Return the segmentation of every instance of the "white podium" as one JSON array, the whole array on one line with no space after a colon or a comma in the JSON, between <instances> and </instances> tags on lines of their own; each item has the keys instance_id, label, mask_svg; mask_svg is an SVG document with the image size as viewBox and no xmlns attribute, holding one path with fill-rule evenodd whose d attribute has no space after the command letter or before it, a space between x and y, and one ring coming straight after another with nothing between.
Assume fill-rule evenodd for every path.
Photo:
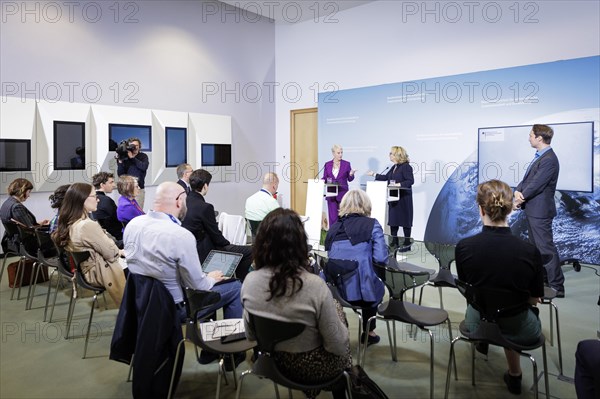
<instances>
[{"instance_id":1,"label":"white podium","mask_svg":"<svg viewBox=\"0 0 600 399\"><path fill-rule=\"evenodd\" d=\"M386 219L387 206L388 188L387 181L367 181L366 192L370 199L372 204L371 217L375 218L381 225L385 231Z\"/></svg>"},{"instance_id":2,"label":"white podium","mask_svg":"<svg viewBox=\"0 0 600 399\"><path fill-rule=\"evenodd\" d=\"M309 218L304 222L305 231L308 237L308 244L313 246L313 248L318 249L319 247L321 231L321 225L323 209L323 199L325 187L325 182L320 179L310 179L307 183L308 185L307 192L305 216Z\"/></svg>"}]
</instances>

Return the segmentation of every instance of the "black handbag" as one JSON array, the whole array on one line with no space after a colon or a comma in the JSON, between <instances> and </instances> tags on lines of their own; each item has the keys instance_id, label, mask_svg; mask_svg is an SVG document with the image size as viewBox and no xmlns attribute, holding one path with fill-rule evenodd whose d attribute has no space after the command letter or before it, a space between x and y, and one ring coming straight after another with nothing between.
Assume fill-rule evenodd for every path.
<instances>
[{"instance_id":1,"label":"black handbag","mask_svg":"<svg viewBox=\"0 0 600 399\"><path fill-rule=\"evenodd\" d=\"M388 399L388 396L383 391L366 373L360 365L353 366L349 374L351 382L352 396L353 398L376 399Z\"/></svg>"},{"instance_id":2,"label":"black handbag","mask_svg":"<svg viewBox=\"0 0 600 399\"><path fill-rule=\"evenodd\" d=\"M332 259L328 259L325 271L326 280L335 286L342 297L347 300L348 296L347 291L348 282L358 273L358 268L359 266L358 261L354 260L338 259Z\"/></svg>"}]
</instances>

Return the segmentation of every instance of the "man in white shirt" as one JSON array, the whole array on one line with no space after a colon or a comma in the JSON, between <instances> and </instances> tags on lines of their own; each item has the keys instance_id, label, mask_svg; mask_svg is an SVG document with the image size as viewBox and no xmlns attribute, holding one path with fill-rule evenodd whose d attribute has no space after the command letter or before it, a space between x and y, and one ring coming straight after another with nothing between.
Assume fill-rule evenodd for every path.
<instances>
[{"instance_id":1,"label":"man in white shirt","mask_svg":"<svg viewBox=\"0 0 600 399\"><path fill-rule=\"evenodd\" d=\"M191 232L181 226L180 219L183 219L187 210L185 190L175 182L164 182L158 186L152 210L145 215L134 218L126 227L124 233L124 241L127 264L130 272L152 277L162 282L172 295L182 321L187 317L186 313L182 285L198 290L209 290L221 293L221 301L211 311L224 307L224 318L241 318L243 311L240 298L241 284L238 280L216 285L214 284L225 279L221 271L214 271L207 274L202 271L201 264L196 249L196 240Z\"/></svg>"},{"instance_id":2,"label":"man in white shirt","mask_svg":"<svg viewBox=\"0 0 600 399\"><path fill-rule=\"evenodd\" d=\"M267 172L263 178L263 185L260 191L257 192L248 198L245 205L245 217L250 223L253 236L256 234L256 229L265 216L273 210L279 208L280 206L276 198L276 195L279 183L279 179L276 173L272 172Z\"/></svg>"}]
</instances>

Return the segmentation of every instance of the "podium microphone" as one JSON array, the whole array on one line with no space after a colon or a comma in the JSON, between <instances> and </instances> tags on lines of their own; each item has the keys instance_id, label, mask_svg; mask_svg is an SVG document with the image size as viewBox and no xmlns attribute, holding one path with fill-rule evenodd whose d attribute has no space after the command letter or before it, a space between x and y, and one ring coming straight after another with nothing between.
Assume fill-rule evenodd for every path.
<instances>
[{"instance_id":1,"label":"podium microphone","mask_svg":"<svg viewBox=\"0 0 600 399\"><path fill-rule=\"evenodd\" d=\"M318 178L321 172L325 168L325 164L322 164L324 165L320 168L322 169L319 169L317 173L314 177L313 179L316 180L318 180Z\"/></svg>"},{"instance_id":2,"label":"podium microphone","mask_svg":"<svg viewBox=\"0 0 600 399\"><path fill-rule=\"evenodd\" d=\"M380 173L378 174L382 175L391 167L389 166L387 167Z\"/></svg>"}]
</instances>

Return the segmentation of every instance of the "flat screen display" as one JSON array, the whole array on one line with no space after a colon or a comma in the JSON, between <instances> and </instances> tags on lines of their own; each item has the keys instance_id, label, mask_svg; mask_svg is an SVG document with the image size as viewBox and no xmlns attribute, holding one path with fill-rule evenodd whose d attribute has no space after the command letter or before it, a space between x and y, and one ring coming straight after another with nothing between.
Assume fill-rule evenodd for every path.
<instances>
[{"instance_id":1,"label":"flat screen display","mask_svg":"<svg viewBox=\"0 0 600 399\"><path fill-rule=\"evenodd\" d=\"M166 167L176 167L183 163L187 163L187 129L185 128L166 127L165 129L166 141L165 139L166 147Z\"/></svg>"},{"instance_id":2,"label":"flat screen display","mask_svg":"<svg viewBox=\"0 0 600 399\"><path fill-rule=\"evenodd\" d=\"M201 147L201 166L231 166L231 144L202 144Z\"/></svg>"},{"instance_id":3,"label":"flat screen display","mask_svg":"<svg viewBox=\"0 0 600 399\"><path fill-rule=\"evenodd\" d=\"M11 171L31 171L31 140L19 139L0 139L0 172Z\"/></svg>"},{"instance_id":4,"label":"flat screen display","mask_svg":"<svg viewBox=\"0 0 600 399\"><path fill-rule=\"evenodd\" d=\"M487 127L478 129L478 171L479 183L492 179L500 179L515 188L522 179L527 169L534 157L536 150L530 145L528 140L532 125L518 126ZM562 191L593 192L593 145L594 123L590 122L565 123L549 124L554 133L551 145L559 160L560 168L557 189Z\"/></svg>"},{"instance_id":5,"label":"flat screen display","mask_svg":"<svg viewBox=\"0 0 600 399\"><path fill-rule=\"evenodd\" d=\"M54 170L81 170L85 169L85 123L78 122L54 121Z\"/></svg>"},{"instance_id":6,"label":"flat screen display","mask_svg":"<svg viewBox=\"0 0 600 399\"><path fill-rule=\"evenodd\" d=\"M152 126L142 125L109 124L109 151L114 151L120 142L132 138L139 138L141 141L141 151L151 151L151 140Z\"/></svg>"}]
</instances>

